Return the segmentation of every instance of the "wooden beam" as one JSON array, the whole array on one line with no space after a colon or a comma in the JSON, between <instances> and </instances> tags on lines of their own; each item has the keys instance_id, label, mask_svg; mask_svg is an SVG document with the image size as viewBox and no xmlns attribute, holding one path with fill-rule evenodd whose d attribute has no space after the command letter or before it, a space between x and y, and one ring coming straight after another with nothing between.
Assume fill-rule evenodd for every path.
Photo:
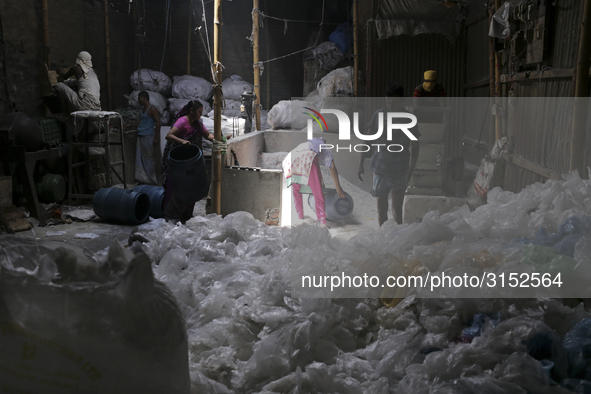
<instances>
[{"instance_id":1,"label":"wooden beam","mask_svg":"<svg viewBox=\"0 0 591 394\"><path fill-rule=\"evenodd\" d=\"M560 173L538 164L509 153L502 153L501 157L508 162L516 165L522 168L526 169L542 176L549 179L558 180L562 180L562 177Z\"/></svg>"},{"instance_id":2,"label":"wooden beam","mask_svg":"<svg viewBox=\"0 0 591 394\"><path fill-rule=\"evenodd\" d=\"M43 54L44 58L43 59L49 70L51 68L50 63L50 54L49 37L48 24L49 26L48 17L48 5L47 0L42 0L42 16L43 38Z\"/></svg>"},{"instance_id":3,"label":"wooden beam","mask_svg":"<svg viewBox=\"0 0 591 394\"><path fill-rule=\"evenodd\" d=\"M507 83L514 82L522 80L534 80L538 79L559 78L572 78L574 75L574 69L554 69L550 70L530 71L522 72L512 75L504 74L501 78L501 83Z\"/></svg>"},{"instance_id":4,"label":"wooden beam","mask_svg":"<svg viewBox=\"0 0 591 394\"><path fill-rule=\"evenodd\" d=\"M587 0L583 2L583 13L580 24L580 35L576 66L573 80L575 100L573 114L573 122L570 143L570 150L569 171L578 170L580 177L586 177L585 159L586 137L586 130L585 126L587 114L587 100L581 98L588 97L589 81L589 74L591 46L591 0Z\"/></svg>"},{"instance_id":5,"label":"wooden beam","mask_svg":"<svg viewBox=\"0 0 591 394\"><path fill-rule=\"evenodd\" d=\"M260 111L260 67L259 63L260 59L259 48L259 0L253 0L253 11L252 15L253 23L253 52L254 74L253 83L254 81L255 105L255 130L261 130Z\"/></svg>"},{"instance_id":6,"label":"wooden beam","mask_svg":"<svg viewBox=\"0 0 591 394\"><path fill-rule=\"evenodd\" d=\"M187 48L187 69L186 73L187 75L191 75L191 52L192 32L193 18L191 5L189 6L188 19L188 32L187 41L188 39Z\"/></svg>"},{"instance_id":7,"label":"wooden beam","mask_svg":"<svg viewBox=\"0 0 591 394\"><path fill-rule=\"evenodd\" d=\"M222 61L221 57L222 43L222 0L214 0L214 77L214 138L220 142L222 139L221 127L222 103ZM213 178L212 203L212 209L215 214L221 214L221 151L214 149L213 154L212 166Z\"/></svg>"},{"instance_id":8,"label":"wooden beam","mask_svg":"<svg viewBox=\"0 0 591 394\"><path fill-rule=\"evenodd\" d=\"M108 0L104 0L104 12L105 34L106 63L107 85L107 97L108 105L107 109L110 110L112 109L112 94L111 71L111 66L110 43L109 16L109 5Z\"/></svg>"}]
</instances>

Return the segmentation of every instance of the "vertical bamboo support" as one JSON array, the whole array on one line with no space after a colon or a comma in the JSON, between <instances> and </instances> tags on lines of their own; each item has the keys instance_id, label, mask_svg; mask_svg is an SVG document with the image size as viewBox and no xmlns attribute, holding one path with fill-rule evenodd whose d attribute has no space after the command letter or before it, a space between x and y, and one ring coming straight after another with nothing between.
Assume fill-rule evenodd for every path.
<instances>
[{"instance_id":1,"label":"vertical bamboo support","mask_svg":"<svg viewBox=\"0 0 591 394\"><path fill-rule=\"evenodd\" d=\"M494 99L495 91L495 47L494 49L495 41L495 37L489 37L489 96ZM491 147L495 143L494 138L496 137L494 124L492 121L489 125L489 140ZM492 20L493 15L495 11L494 5L491 4L488 9L489 17L489 27ZM488 111L492 111L492 108L489 108Z\"/></svg>"},{"instance_id":2,"label":"vertical bamboo support","mask_svg":"<svg viewBox=\"0 0 591 394\"><path fill-rule=\"evenodd\" d=\"M495 123L495 142L502 138L502 119L499 107L501 103L499 98L501 95L500 72L500 53L496 51L494 52L495 58L495 102L496 106ZM495 13L501 6L501 0L495 0Z\"/></svg>"},{"instance_id":3,"label":"vertical bamboo support","mask_svg":"<svg viewBox=\"0 0 591 394\"><path fill-rule=\"evenodd\" d=\"M190 5L189 7L188 20L188 34L187 41L188 39L187 48L187 70L186 74L191 76L191 42L192 34L191 36L192 30L192 9Z\"/></svg>"},{"instance_id":4,"label":"vertical bamboo support","mask_svg":"<svg viewBox=\"0 0 591 394\"><path fill-rule=\"evenodd\" d=\"M359 35L358 26L359 19L358 12L358 0L353 0L353 18L354 48L354 96L358 98L358 93L359 59L359 48L358 39Z\"/></svg>"},{"instance_id":5,"label":"vertical bamboo support","mask_svg":"<svg viewBox=\"0 0 591 394\"><path fill-rule=\"evenodd\" d=\"M270 111L271 103L271 64L270 62L266 64L266 68L265 72L266 76L266 109ZM269 28L265 29L266 53L266 58L270 58L271 49L270 49ZM267 6L267 0L263 3Z\"/></svg>"},{"instance_id":6,"label":"vertical bamboo support","mask_svg":"<svg viewBox=\"0 0 591 394\"><path fill-rule=\"evenodd\" d=\"M253 21L253 50L254 72L254 84L255 102L256 130L261 130L260 113L260 77L259 54L259 12L258 14L259 7L259 0L253 0L253 8L254 10L252 15Z\"/></svg>"},{"instance_id":7,"label":"vertical bamboo support","mask_svg":"<svg viewBox=\"0 0 591 394\"><path fill-rule=\"evenodd\" d=\"M584 156L586 144L585 131L585 124L586 112L588 100L579 98L588 96L589 80L589 74L591 47L591 0L585 0L583 6L583 14L581 20L580 35L575 75L575 86L574 93L575 99L573 113L573 125L570 144L570 149L569 172L578 169L581 177L585 177L585 169Z\"/></svg>"},{"instance_id":8,"label":"vertical bamboo support","mask_svg":"<svg viewBox=\"0 0 591 394\"><path fill-rule=\"evenodd\" d=\"M112 109L112 102L111 79L111 70L110 47L109 19L108 12L108 0L104 0L105 25L105 35L106 57L106 63L107 85L107 91L108 109Z\"/></svg>"},{"instance_id":9,"label":"vertical bamboo support","mask_svg":"<svg viewBox=\"0 0 591 394\"><path fill-rule=\"evenodd\" d=\"M500 112L500 108L501 100L498 98L501 97L500 71L500 55L497 51L495 54L495 102L496 106L495 121L495 141L496 141L502 138L502 117Z\"/></svg>"},{"instance_id":10,"label":"vertical bamboo support","mask_svg":"<svg viewBox=\"0 0 591 394\"><path fill-rule=\"evenodd\" d=\"M214 5L214 96L214 136L216 140L221 141L222 137L221 132L222 92L222 87L221 83L222 79L221 56L222 2L221 0L215 0ZM212 206L213 212L221 215L221 152L214 149L213 156L213 179Z\"/></svg>"},{"instance_id":11,"label":"vertical bamboo support","mask_svg":"<svg viewBox=\"0 0 591 394\"><path fill-rule=\"evenodd\" d=\"M374 93L372 83L373 83L372 76L373 75L372 62L373 54L372 47L373 27L369 25L368 21L366 32L366 64L365 68L366 72L366 96L371 97ZM367 112L366 116L370 116L370 112Z\"/></svg>"},{"instance_id":12,"label":"vertical bamboo support","mask_svg":"<svg viewBox=\"0 0 591 394\"><path fill-rule=\"evenodd\" d=\"M48 17L48 7L47 0L42 0L42 13L43 35L43 49L44 61L49 70L50 67L50 56L49 37L48 24L49 26Z\"/></svg>"}]
</instances>

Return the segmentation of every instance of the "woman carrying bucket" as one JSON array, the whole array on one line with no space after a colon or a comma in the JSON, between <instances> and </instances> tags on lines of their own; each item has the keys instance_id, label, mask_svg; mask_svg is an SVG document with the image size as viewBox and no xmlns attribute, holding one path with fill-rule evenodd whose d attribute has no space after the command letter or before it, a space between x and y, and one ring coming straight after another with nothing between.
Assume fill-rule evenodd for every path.
<instances>
[{"instance_id":1,"label":"woman carrying bucket","mask_svg":"<svg viewBox=\"0 0 591 394\"><path fill-rule=\"evenodd\" d=\"M335 184L337 193L340 198L345 198L346 195L340 184L337 170L334 161L332 152L327 149L321 149L322 145L326 144L325 138L314 138L299 145L287 155L282 164L284 175L286 179L288 187L292 185L292 191L294 198L296 211L299 219L304 219L303 206L303 199L300 193L300 189L302 185L308 185L312 192L315 202L315 209L318 221L322 227L326 225L325 201L323 189L323 181L319 165L325 166L330 168L331 176Z\"/></svg>"},{"instance_id":2,"label":"woman carrying bucket","mask_svg":"<svg viewBox=\"0 0 591 394\"><path fill-rule=\"evenodd\" d=\"M175 196L173 185L170 178L169 161L170 152L172 148L181 144L189 145L192 144L198 146L201 150L203 137L214 142L214 135L208 132L201 120L203 110L203 106L199 101L195 100L187 103L175 117L172 127L166 136L166 143L162 159L163 185L165 189L163 204L164 214L166 218L181 220L183 222L191 218L195 202L188 203L183 201Z\"/></svg>"}]
</instances>

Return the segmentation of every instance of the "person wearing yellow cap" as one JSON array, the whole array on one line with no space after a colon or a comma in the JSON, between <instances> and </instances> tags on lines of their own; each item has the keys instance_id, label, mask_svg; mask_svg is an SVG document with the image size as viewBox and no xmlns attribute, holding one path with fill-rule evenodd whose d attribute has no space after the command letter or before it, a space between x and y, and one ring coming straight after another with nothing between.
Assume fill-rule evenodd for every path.
<instances>
[{"instance_id":1,"label":"person wearing yellow cap","mask_svg":"<svg viewBox=\"0 0 591 394\"><path fill-rule=\"evenodd\" d=\"M437 82L438 79L437 72L433 70L429 70L424 72L424 76L423 83L417 86L414 91L413 97L446 97L446 92L443 86Z\"/></svg>"}]
</instances>

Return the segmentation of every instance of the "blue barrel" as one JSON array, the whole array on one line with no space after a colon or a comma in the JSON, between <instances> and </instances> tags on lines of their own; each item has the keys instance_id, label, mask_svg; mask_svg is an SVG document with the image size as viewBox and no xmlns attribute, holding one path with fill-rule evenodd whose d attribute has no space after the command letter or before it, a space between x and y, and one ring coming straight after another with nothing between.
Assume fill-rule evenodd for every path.
<instances>
[{"instance_id":1,"label":"blue barrel","mask_svg":"<svg viewBox=\"0 0 591 394\"><path fill-rule=\"evenodd\" d=\"M113 188L101 188L95 195L93 199L93 209L96 215L106 220L121 223L138 224L146 221L150 211L150 200L147 194L127 189Z\"/></svg>"},{"instance_id":2,"label":"blue barrel","mask_svg":"<svg viewBox=\"0 0 591 394\"><path fill-rule=\"evenodd\" d=\"M207 196L209 189L209 183L207 179L206 167L204 158L200 148L195 145L184 144L177 146L170 150L168 162L169 164L169 173L175 195L182 201L186 203L190 203L198 201Z\"/></svg>"},{"instance_id":3,"label":"blue barrel","mask_svg":"<svg viewBox=\"0 0 591 394\"><path fill-rule=\"evenodd\" d=\"M162 208L164 197L164 188L156 186L148 185L138 185L131 190L144 193L148 195L150 202L150 209L149 216L156 218L163 218L164 216Z\"/></svg>"},{"instance_id":4,"label":"blue barrel","mask_svg":"<svg viewBox=\"0 0 591 394\"><path fill-rule=\"evenodd\" d=\"M352 213L354 206L353 200L349 194L345 192L345 198L340 198L337 193L336 189L324 188L325 200L325 211L327 219L335 221L342 220L348 217ZM308 203L310 207L315 212L313 196L311 193L308 198Z\"/></svg>"}]
</instances>

